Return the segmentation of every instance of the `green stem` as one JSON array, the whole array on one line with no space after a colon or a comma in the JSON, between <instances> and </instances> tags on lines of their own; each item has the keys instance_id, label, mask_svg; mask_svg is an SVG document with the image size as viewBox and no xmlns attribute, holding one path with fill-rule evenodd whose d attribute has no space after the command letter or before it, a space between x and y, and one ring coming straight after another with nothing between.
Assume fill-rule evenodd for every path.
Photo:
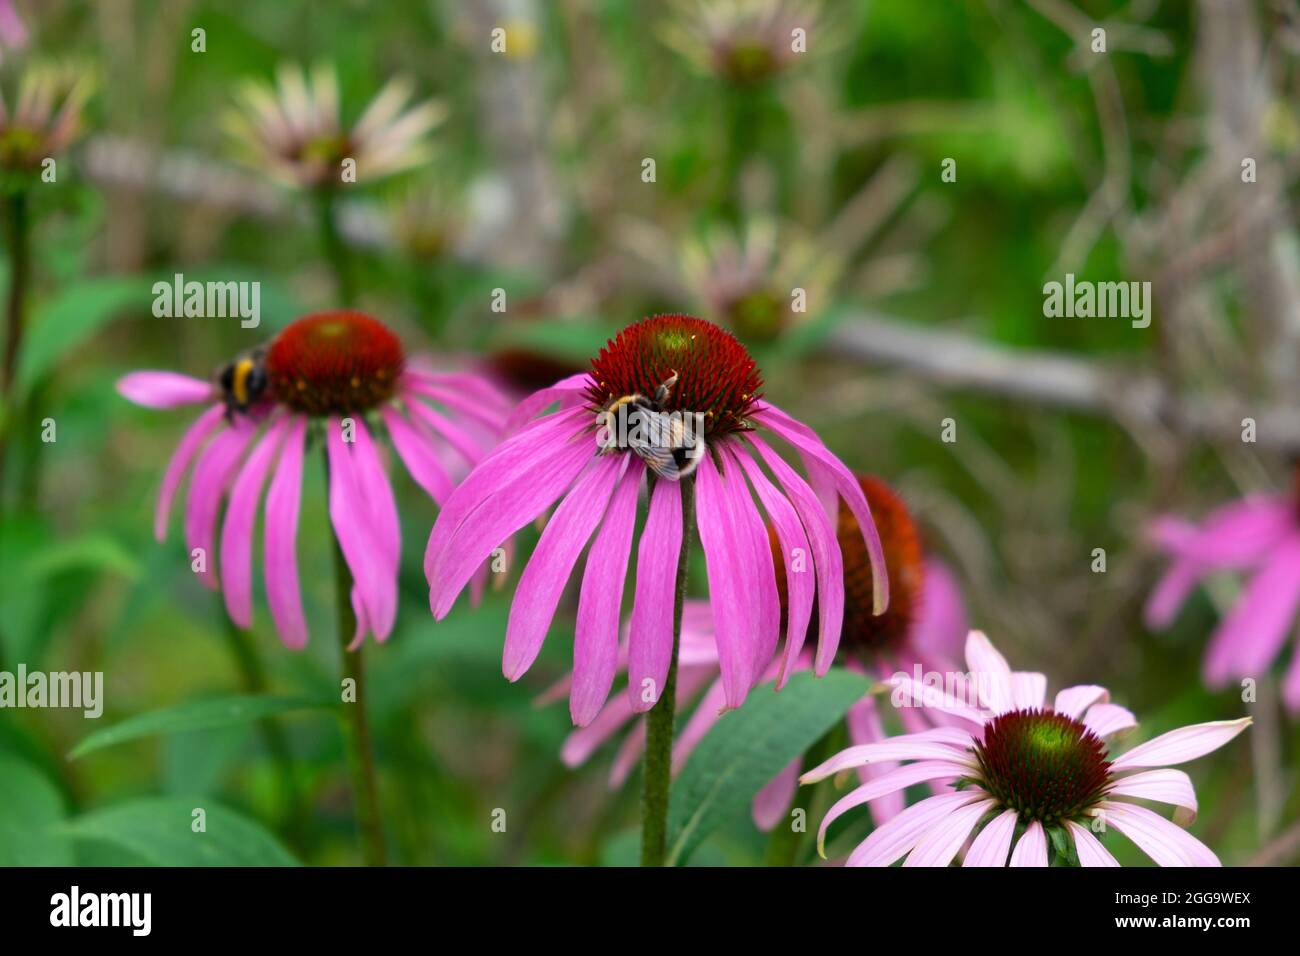
<instances>
[{"instance_id":1,"label":"green stem","mask_svg":"<svg viewBox=\"0 0 1300 956\"><path fill-rule=\"evenodd\" d=\"M356 304L356 291L350 255L338 227L335 193L332 187L326 186L316 191L318 215L324 254L334 273L339 305L349 309Z\"/></svg>"},{"instance_id":2,"label":"green stem","mask_svg":"<svg viewBox=\"0 0 1300 956\"><path fill-rule=\"evenodd\" d=\"M352 576L337 540L332 537L335 571L338 632L342 656L342 674L345 681L352 680L354 699L341 704L340 719L350 772L364 864L368 866L386 866L386 848L377 786L374 756L366 709L363 645L352 652L347 649L356 628L356 618L351 605Z\"/></svg>"},{"instance_id":3,"label":"green stem","mask_svg":"<svg viewBox=\"0 0 1300 956\"><path fill-rule=\"evenodd\" d=\"M30 273L30 227L27 192L20 191L9 194L6 201L4 222L9 270L9 282L6 309L3 363L0 367L0 471L0 500L3 495L9 435L13 432L14 424L18 414L13 402L16 373L26 321L26 304Z\"/></svg>"},{"instance_id":4,"label":"green stem","mask_svg":"<svg viewBox=\"0 0 1300 956\"><path fill-rule=\"evenodd\" d=\"M305 850L307 845L305 826L308 816L287 736L278 720L269 717L258 721L258 729L276 770L280 783L283 810L292 842L298 850ZM250 694L259 695L268 691L269 685L260 657L247 632L241 629L230 620L223 607L221 613L226 623L225 630L228 644L245 690Z\"/></svg>"},{"instance_id":5,"label":"green stem","mask_svg":"<svg viewBox=\"0 0 1300 956\"><path fill-rule=\"evenodd\" d=\"M676 708L675 703L682 610L687 586L690 544L694 525L694 481L692 477L680 482L682 514L682 536L678 561L673 623L673 645L669 669L663 690L655 704L646 715L646 738L643 769L641 865L647 867L665 866L668 815L670 796L672 752Z\"/></svg>"}]
</instances>

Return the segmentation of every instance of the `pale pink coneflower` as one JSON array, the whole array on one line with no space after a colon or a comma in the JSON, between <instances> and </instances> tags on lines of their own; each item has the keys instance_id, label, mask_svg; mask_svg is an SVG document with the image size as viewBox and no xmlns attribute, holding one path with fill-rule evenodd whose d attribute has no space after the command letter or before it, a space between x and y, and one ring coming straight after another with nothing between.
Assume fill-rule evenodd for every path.
<instances>
[{"instance_id":1,"label":"pale pink coneflower","mask_svg":"<svg viewBox=\"0 0 1300 956\"><path fill-rule=\"evenodd\" d=\"M590 540L578 603L570 709L576 726L588 725L609 696L618 669L620 612L646 462L628 443L601 438L604 413L632 395L701 425L692 461L684 448L673 449L675 479L661 476L653 482L637 553L627 656L630 710L646 712L657 703L673 662L674 622L684 509L693 490L695 521L706 562L723 706L737 708L771 661L780 640L780 596L760 502L785 552L807 554L806 572L790 574L785 660L790 665L800 656L816 596L820 610L819 640L812 667L821 675L830 667L839 644L844 602L843 558L825 503L840 495L858 521L871 559L872 611L883 612L889 603L883 554L866 499L853 475L812 430L761 398L761 373L742 345L720 326L688 315L660 315L632 324L606 344L588 371L570 377L523 400L506 429L518 428L480 463L443 506L430 535L425 561L433 617L443 619L478 566L504 541L557 504L517 585L505 637L503 672L517 681L535 661L568 579ZM774 436L796 450L810 477L805 480L768 442ZM534 417L555 404L555 413Z\"/></svg>"},{"instance_id":2,"label":"pale pink coneflower","mask_svg":"<svg viewBox=\"0 0 1300 956\"><path fill-rule=\"evenodd\" d=\"M187 473L191 475L184 519L186 548L204 558L199 578L210 588L221 588L230 618L243 629L251 626L253 609L252 553L255 521L269 477L264 510L265 585L270 612L282 642L294 649L305 647L309 636L301 600L296 550L304 454L309 432L322 436L327 458L329 519L354 583L350 595L356 621L353 648L369 633L381 642L390 635L396 614L400 531L394 496L373 427L381 426L412 479L437 503L448 501L455 483L494 443L509 406L483 377L458 371L440 371L419 360L407 361L400 339L379 321L358 312L326 312L302 318L284 328L265 350L235 361L217 384L170 371L136 371L121 378L118 392L139 405L164 409L187 405L207 406L183 437L165 471L155 514L155 537L165 539L171 506ZM475 568L475 590L481 589L488 568ZM226 508L218 545L218 526L223 500Z\"/></svg>"},{"instance_id":3,"label":"pale pink coneflower","mask_svg":"<svg viewBox=\"0 0 1300 956\"><path fill-rule=\"evenodd\" d=\"M432 150L427 134L445 119L446 106L431 100L407 108L413 91L408 81L394 78L385 86L353 124L345 127L341 119L337 77L333 67L318 65L309 73L286 63L280 67L275 85L254 81L244 82L237 95L237 107L224 114L225 129L244 161L287 185L302 188L321 188L345 182L345 160L354 161L355 182L368 182L418 166L431 158Z\"/></svg>"},{"instance_id":4,"label":"pale pink coneflower","mask_svg":"<svg viewBox=\"0 0 1300 956\"><path fill-rule=\"evenodd\" d=\"M950 671L967 632L965 610L957 584L941 561L923 556L919 533L904 502L884 481L865 475L859 479L881 539L891 588L889 609L882 615L873 615L870 563L862 534L851 511L841 505L837 530L844 566L845 598L838 666L883 678L918 666L925 672ZM719 720L723 697L712 617L707 601L688 601L683 611L678 699L682 711L696 704L673 748L673 770L679 771L697 744ZM561 758L570 768L583 764L595 750L621 731L634 716L625 696L611 699L589 726L573 731L562 748ZM762 830L773 829L791 805L804 758L801 754L756 795L752 807L753 822ZM845 721L851 743L864 744L883 739L886 732L873 694L852 705ZM629 733L617 751L610 775L611 788L625 783L644 744L644 730L638 727ZM758 683L777 682L781 687L791 674L812 668L812 654L806 649L783 671L781 656L774 656ZM902 792L893 792L872 801L869 808L877 825L897 814L905 806ZM916 709L900 712L907 730L924 730L934 725L929 716ZM778 542L772 542L784 614L787 597ZM859 769L864 783L898 765L875 764ZM547 700L570 685L568 678L544 695ZM626 635L620 650L620 670L627 669Z\"/></svg>"},{"instance_id":5,"label":"pale pink coneflower","mask_svg":"<svg viewBox=\"0 0 1300 956\"><path fill-rule=\"evenodd\" d=\"M1300 502L1295 494L1259 495L1226 504L1211 512L1199 526L1179 516L1162 516L1153 522L1149 532L1153 542L1173 560L1149 598L1143 614L1149 627L1159 630L1168 627L1193 590L1208 577L1222 572L1247 576L1249 581L1211 636L1203 661L1202 676L1207 685L1218 690L1235 678L1257 678L1266 673L1280 655L1289 635L1293 634L1300 601ZM1300 714L1300 649L1294 650L1282 684L1282 699L1290 714Z\"/></svg>"},{"instance_id":6,"label":"pale pink coneflower","mask_svg":"<svg viewBox=\"0 0 1300 956\"><path fill-rule=\"evenodd\" d=\"M1217 855L1183 828L1194 820L1198 801L1188 774L1171 768L1223 747L1250 724L1250 718L1197 724L1173 730L1113 757L1106 741L1137 726L1132 712L1110 702L1107 689L1092 684L1063 688L1048 707L1044 674L1014 671L981 632L972 631L965 646L969 675L955 675L950 688L921 685L902 673L891 678L896 707L925 707L957 719L962 726L941 727L848 748L801 777L806 784L883 760L909 762L860 786L831 806L819 828L818 846L823 851L828 825L862 803L916 784L939 780L954 781L948 791L919 801L871 832L848 857L849 866L888 866L903 858L903 866L947 866L966 848L962 865L966 866L1048 866L1052 855L1082 866L1118 866L1096 835L1104 829L1121 832L1160 866L1219 866ZM1175 806L1174 822L1136 802L1141 800Z\"/></svg>"},{"instance_id":7,"label":"pale pink coneflower","mask_svg":"<svg viewBox=\"0 0 1300 956\"><path fill-rule=\"evenodd\" d=\"M40 170L46 160L63 152L80 134L83 110L94 86L91 72L77 64L33 64L21 73L15 95L0 95L0 168L6 171L27 174Z\"/></svg>"}]
</instances>

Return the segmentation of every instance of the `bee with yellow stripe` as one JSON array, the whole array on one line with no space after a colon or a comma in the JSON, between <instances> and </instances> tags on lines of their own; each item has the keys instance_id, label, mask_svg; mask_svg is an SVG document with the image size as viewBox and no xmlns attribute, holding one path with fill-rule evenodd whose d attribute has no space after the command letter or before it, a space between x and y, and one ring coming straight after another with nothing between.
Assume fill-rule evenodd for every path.
<instances>
[{"instance_id":1,"label":"bee with yellow stripe","mask_svg":"<svg viewBox=\"0 0 1300 956\"><path fill-rule=\"evenodd\" d=\"M265 364L265 348L255 348L242 353L218 372L218 383L222 391L227 419L233 421L234 412L245 413L264 396L270 383Z\"/></svg>"}]
</instances>

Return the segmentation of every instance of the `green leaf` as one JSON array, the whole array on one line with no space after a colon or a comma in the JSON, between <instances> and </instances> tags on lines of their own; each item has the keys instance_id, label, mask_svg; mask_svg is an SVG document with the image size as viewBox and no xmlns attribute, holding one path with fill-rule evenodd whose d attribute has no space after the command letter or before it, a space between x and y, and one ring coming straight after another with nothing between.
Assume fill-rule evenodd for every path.
<instances>
[{"instance_id":1,"label":"green leaf","mask_svg":"<svg viewBox=\"0 0 1300 956\"><path fill-rule=\"evenodd\" d=\"M669 839L668 860L671 865L683 865L698 846L722 823L745 810L753 796L783 768L809 748L865 694L871 684L867 677L843 670L833 670L820 679L807 672L794 675L784 689L775 693L771 684L755 689L741 709L724 715L697 746L673 786L668 825Z\"/></svg>"},{"instance_id":2,"label":"green leaf","mask_svg":"<svg viewBox=\"0 0 1300 956\"><path fill-rule=\"evenodd\" d=\"M204 797L189 799L168 797L135 800L85 814L66 823L61 829L75 840L109 844L139 857L143 863L161 866L294 866L299 864L270 832L257 823ZM194 832L197 809L204 812L203 832Z\"/></svg>"},{"instance_id":3,"label":"green leaf","mask_svg":"<svg viewBox=\"0 0 1300 956\"><path fill-rule=\"evenodd\" d=\"M223 727L247 723L274 715L300 710L329 708L329 703L308 698L268 696L229 696L191 701L168 708L134 716L115 725L93 733L84 739L70 752L69 757L75 759L97 750L124 742L154 735Z\"/></svg>"},{"instance_id":4,"label":"green leaf","mask_svg":"<svg viewBox=\"0 0 1300 956\"><path fill-rule=\"evenodd\" d=\"M71 570L113 571L133 581L139 576L140 567L135 557L115 538L110 535L91 533L66 541L60 541L42 549L28 562L24 570L29 580L34 581Z\"/></svg>"},{"instance_id":5,"label":"green leaf","mask_svg":"<svg viewBox=\"0 0 1300 956\"><path fill-rule=\"evenodd\" d=\"M64 801L56 787L32 765L13 754L0 752L0 819L0 866L70 866L75 862L70 841L56 830L65 817Z\"/></svg>"},{"instance_id":6,"label":"green leaf","mask_svg":"<svg viewBox=\"0 0 1300 956\"><path fill-rule=\"evenodd\" d=\"M17 386L20 394L27 394L57 363L62 357L89 339L121 311L133 306L142 311L147 309L151 302L150 286L145 279L138 277L106 277L87 280L72 286L47 302L35 312L30 322L18 367Z\"/></svg>"}]
</instances>

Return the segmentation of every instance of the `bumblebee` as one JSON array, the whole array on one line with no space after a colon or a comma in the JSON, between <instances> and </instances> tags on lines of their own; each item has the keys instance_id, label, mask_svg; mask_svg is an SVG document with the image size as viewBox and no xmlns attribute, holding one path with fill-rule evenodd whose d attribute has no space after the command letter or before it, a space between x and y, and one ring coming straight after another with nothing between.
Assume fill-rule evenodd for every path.
<instances>
[{"instance_id":1,"label":"bumblebee","mask_svg":"<svg viewBox=\"0 0 1300 956\"><path fill-rule=\"evenodd\" d=\"M689 428L679 413L667 413L663 409L679 376L675 372L657 388L652 399L637 392L614 399L603 410L603 422L606 427L617 421L618 433L624 440L617 447L625 447L637 454L658 477L678 481L692 474L707 451L701 428Z\"/></svg>"},{"instance_id":2,"label":"bumblebee","mask_svg":"<svg viewBox=\"0 0 1300 956\"><path fill-rule=\"evenodd\" d=\"M236 412L245 413L265 395L270 384L265 362L265 348L255 348L242 353L220 370L218 374L218 384L221 389L226 410L226 418L231 422Z\"/></svg>"}]
</instances>

